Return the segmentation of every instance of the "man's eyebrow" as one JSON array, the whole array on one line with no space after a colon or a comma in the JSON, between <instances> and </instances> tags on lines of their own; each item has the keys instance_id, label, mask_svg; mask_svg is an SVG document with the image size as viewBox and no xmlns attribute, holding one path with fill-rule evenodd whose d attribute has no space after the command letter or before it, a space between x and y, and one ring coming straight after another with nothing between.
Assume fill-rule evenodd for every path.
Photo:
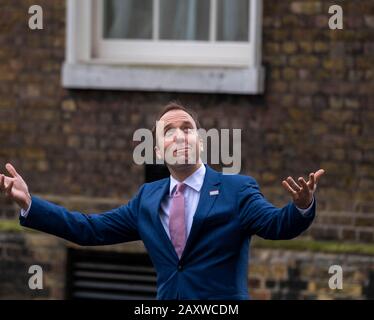
<instances>
[{"instance_id":1,"label":"man's eyebrow","mask_svg":"<svg viewBox=\"0 0 374 320\"><path fill-rule=\"evenodd\" d=\"M191 121L183 121L182 123L182 127L184 125L189 125L193 127L193 125ZM164 128L164 132L168 129L173 126L173 123L171 123L167 124Z\"/></svg>"},{"instance_id":2,"label":"man's eyebrow","mask_svg":"<svg viewBox=\"0 0 374 320\"><path fill-rule=\"evenodd\" d=\"M172 124L167 124L164 128L164 132L172 126Z\"/></svg>"}]
</instances>

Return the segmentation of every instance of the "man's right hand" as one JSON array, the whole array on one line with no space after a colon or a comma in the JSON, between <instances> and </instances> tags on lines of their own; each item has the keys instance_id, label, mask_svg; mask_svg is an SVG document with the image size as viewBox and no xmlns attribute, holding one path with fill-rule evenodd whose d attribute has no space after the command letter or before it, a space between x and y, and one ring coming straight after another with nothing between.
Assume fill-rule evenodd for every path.
<instances>
[{"instance_id":1,"label":"man's right hand","mask_svg":"<svg viewBox=\"0 0 374 320\"><path fill-rule=\"evenodd\" d=\"M11 200L17 203L22 209L26 210L30 207L31 201L31 196L28 190L28 186L22 178L16 171L14 167L8 162L5 167L9 173L11 177L5 176L4 174L0 174L0 191L4 192L6 197Z\"/></svg>"}]
</instances>

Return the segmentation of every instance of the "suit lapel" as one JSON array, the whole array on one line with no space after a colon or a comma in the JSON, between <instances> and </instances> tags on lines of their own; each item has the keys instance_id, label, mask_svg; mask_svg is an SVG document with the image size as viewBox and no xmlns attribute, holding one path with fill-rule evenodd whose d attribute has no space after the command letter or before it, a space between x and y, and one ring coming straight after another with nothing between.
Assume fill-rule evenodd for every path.
<instances>
[{"instance_id":1,"label":"suit lapel","mask_svg":"<svg viewBox=\"0 0 374 320\"><path fill-rule=\"evenodd\" d=\"M205 218L208 214L212 207L217 197L216 192L214 192L211 196L210 192L220 190L220 177L218 173L206 165L206 172L203 185L200 193L200 197L198 205L194 216L192 225L189 236L188 236L186 245L183 252L181 260L188 251L192 243L196 237L202 225Z\"/></svg>"}]
</instances>

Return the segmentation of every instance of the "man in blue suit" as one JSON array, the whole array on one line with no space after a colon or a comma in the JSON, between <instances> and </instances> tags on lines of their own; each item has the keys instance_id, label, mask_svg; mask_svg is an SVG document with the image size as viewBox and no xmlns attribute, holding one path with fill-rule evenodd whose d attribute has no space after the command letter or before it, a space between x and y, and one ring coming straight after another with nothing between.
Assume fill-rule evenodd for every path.
<instances>
[{"instance_id":1,"label":"man in blue suit","mask_svg":"<svg viewBox=\"0 0 374 320\"><path fill-rule=\"evenodd\" d=\"M87 214L72 212L30 194L26 183L10 163L5 166L11 176L0 175L0 189L21 207L20 225L46 232L84 246L106 245L142 239L157 272L157 299L248 299L247 278L249 247L251 236L255 234L266 239L292 239L307 229L314 219L316 203L314 196L318 180L325 171L321 169L314 173L310 173L308 182L301 177L296 181L290 176L281 183L294 200L282 208L276 208L264 198L254 178L241 175L222 175L200 161L201 142L197 132L199 124L194 112L174 103L167 106L160 115L156 130L156 154L159 159L164 159L171 174L169 178L142 185L137 194L125 205L102 214ZM177 161L169 164L165 156L168 151ZM162 130L158 130L159 123L163 123Z\"/></svg>"}]
</instances>

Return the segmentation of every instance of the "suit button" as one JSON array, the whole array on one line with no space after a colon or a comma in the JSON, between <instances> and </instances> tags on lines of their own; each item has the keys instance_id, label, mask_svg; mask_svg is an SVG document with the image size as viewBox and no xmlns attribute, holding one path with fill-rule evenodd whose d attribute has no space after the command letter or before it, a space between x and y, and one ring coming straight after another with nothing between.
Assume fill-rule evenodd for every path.
<instances>
[{"instance_id":1,"label":"suit button","mask_svg":"<svg viewBox=\"0 0 374 320\"><path fill-rule=\"evenodd\" d=\"M178 265L178 270L181 271L182 271L183 267L182 265Z\"/></svg>"}]
</instances>

